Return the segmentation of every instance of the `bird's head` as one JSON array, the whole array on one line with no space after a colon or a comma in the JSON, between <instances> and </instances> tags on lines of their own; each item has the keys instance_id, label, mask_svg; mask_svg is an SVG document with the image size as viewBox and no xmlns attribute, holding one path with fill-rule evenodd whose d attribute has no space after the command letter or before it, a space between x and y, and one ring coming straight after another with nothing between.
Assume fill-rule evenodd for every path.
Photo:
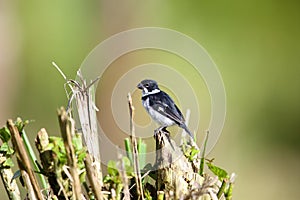
<instances>
[{"instance_id":1,"label":"bird's head","mask_svg":"<svg viewBox=\"0 0 300 200\"><path fill-rule=\"evenodd\" d=\"M151 94L154 94L160 92L157 82L153 80L147 79L146 79L142 81L137 85L137 88L141 89L143 92L143 96Z\"/></svg>"}]
</instances>

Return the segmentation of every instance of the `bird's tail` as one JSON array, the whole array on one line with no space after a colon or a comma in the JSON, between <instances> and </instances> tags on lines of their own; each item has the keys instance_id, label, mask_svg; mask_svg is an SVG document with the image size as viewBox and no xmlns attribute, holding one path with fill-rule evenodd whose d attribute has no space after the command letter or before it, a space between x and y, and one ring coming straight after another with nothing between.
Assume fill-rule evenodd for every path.
<instances>
[{"instance_id":1,"label":"bird's tail","mask_svg":"<svg viewBox=\"0 0 300 200\"><path fill-rule=\"evenodd\" d=\"M193 140L194 139L194 135L192 133L184 123L180 126L190 135L190 136Z\"/></svg>"}]
</instances>

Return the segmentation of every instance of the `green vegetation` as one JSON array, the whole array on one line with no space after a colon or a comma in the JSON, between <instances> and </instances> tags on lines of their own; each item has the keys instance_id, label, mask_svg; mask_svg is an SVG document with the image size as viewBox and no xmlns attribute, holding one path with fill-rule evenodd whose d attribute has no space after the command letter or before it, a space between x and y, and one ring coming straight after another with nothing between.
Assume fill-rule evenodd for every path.
<instances>
[{"instance_id":1,"label":"green vegetation","mask_svg":"<svg viewBox=\"0 0 300 200\"><path fill-rule=\"evenodd\" d=\"M34 155L31 147L26 147L26 152L19 151L30 144L25 143L24 137L17 137L25 134L24 127L29 123L18 118L14 123L9 119L6 127L0 128L0 136L2 143L0 149L1 161L0 166L2 179L6 188L9 199L23 199L20 194L18 186L14 183L20 179L29 197L40 199L82 199L84 194L85 199L114 199L119 200L124 199L177 199L181 198L214 199L231 199L234 180L233 174L231 178L226 171L214 165L211 160L207 160L206 165L212 173L208 173L203 167L201 153L195 145L187 142L179 147L175 146L176 153L182 152L182 157L173 161L172 155L174 151L167 142L169 136L165 132L159 133L156 136L157 148L156 162L154 166L145 163L145 154L147 146L140 138L134 144L134 136L125 140L125 144L127 156L120 156L118 160L108 161L107 174L100 180L96 174L101 172L94 167L96 163L88 164L87 162L89 155L86 148L83 144L81 134L74 131L72 120L67 114L64 109L60 109L58 113L62 132L62 137L49 136L45 129L41 129L37 135L35 142L39 154L40 160L30 160ZM14 164L13 159L16 155L19 170L12 177L6 178L7 170L11 171ZM137 161L142 168L140 177L137 176L138 172L134 165L134 157L139 158ZM140 181L140 193L136 183ZM137 152L133 151L134 145L136 145ZM39 170L32 168L35 164ZM29 177L31 173L35 173L33 177ZM68 141L68 135L72 137ZM97 183L101 186L96 188ZM39 191L34 191L36 187ZM76 184L76 176L78 180Z\"/></svg>"}]
</instances>

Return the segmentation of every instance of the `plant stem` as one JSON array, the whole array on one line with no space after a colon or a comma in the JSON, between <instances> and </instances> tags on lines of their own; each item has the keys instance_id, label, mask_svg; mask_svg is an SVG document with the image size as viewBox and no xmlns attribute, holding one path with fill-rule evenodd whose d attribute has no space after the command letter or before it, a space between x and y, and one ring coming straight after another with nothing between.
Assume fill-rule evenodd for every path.
<instances>
[{"instance_id":1,"label":"plant stem","mask_svg":"<svg viewBox=\"0 0 300 200\"><path fill-rule=\"evenodd\" d=\"M137 190L139 197L143 200L144 198L143 192L141 175L140 171L138 150L137 143L135 135L135 132L133 119L134 113L134 108L132 104L132 99L130 93L128 93L128 101L130 116L130 129L131 137L130 135L133 151L132 149L133 155L134 170L136 174L136 176L135 177L137 185Z\"/></svg>"},{"instance_id":2,"label":"plant stem","mask_svg":"<svg viewBox=\"0 0 300 200\"><path fill-rule=\"evenodd\" d=\"M227 180L223 179L221 186L217 194L217 196L220 200L220 198L224 192L225 190L226 185L226 181Z\"/></svg>"},{"instance_id":3,"label":"plant stem","mask_svg":"<svg viewBox=\"0 0 300 200\"><path fill-rule=\"evenodd\" d=\"M204 142L204 146L202 151L200 163L200 168L199 173L202 177L203 176L204 170L205 156L205 152L208 139L209 133L209 131L206 132L206 137Z\"/></svg>"},{"instance_id":4,"label":"plant stem","mask_svg":"<svg viewBox=\"0 0 300 200\"><path fill-rule=\"evenodd\" d=\"M29 155L30 159L33 164L34 168L35 171L39 172L40 170L37 164L36 165L37 158L34 152L34 151L31 146L29 140L25 131L26 130L22 130L22 138L26 149ZM44 176L40 173L38 173L38 176L41 181L43 189L48 188L48 185L46 181Z\"/></svg>"}]
</instances>

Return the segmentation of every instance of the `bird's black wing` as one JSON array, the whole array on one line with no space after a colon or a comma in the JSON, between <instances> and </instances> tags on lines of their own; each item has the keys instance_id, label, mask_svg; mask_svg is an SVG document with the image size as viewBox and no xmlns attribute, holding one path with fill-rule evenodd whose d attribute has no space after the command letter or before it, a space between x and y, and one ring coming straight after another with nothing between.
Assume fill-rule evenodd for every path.
<instances>
[{"instance_id":1,"label":"bird's black wing","mask_svg":"<svg viewBox=\"0 0 300 200\"><path fill-rule=\"evenodd\" d=\"M175 121L177 123L175 124L181 125L185 123L184 117L183 116L181 112L169 95L162 91L158 93L159 94L149 96L149 102L150 106L158 112L163 115Z\"/></svg>"}]
</instances>

